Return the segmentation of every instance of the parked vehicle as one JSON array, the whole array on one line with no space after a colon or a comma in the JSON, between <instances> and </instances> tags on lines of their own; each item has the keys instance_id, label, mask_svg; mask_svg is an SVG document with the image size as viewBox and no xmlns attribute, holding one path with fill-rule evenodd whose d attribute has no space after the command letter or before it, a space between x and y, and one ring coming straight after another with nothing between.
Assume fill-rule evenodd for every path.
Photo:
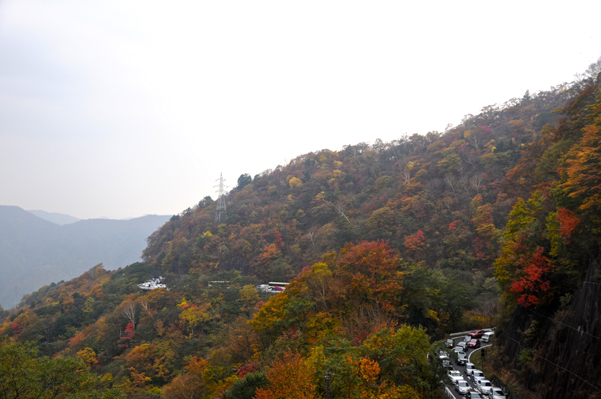
<instances>
[{"instance_id":1,"label":"parked vehicle","mask_svg":"<svg viewBox=\"0 0 601 399\"><path fill-rule=\"evenodd\" d=\"M461 395L465 395L472 389L468 382L464 380L459 380L456 386L455 385L455 390Z\"/></svg>"},{"instance_id":2,"label":"parked vehicle","mask_svg":"<svg viewBox=\"0 0 601 399\"><path fill-rule=\"evenodd\" d=\"M494 334L494 332L492 331L488 331L484 333L481 339L482 343L483 342L489 343L492 338Z\"/></svg>"},{"instance_id":3,"label":"parked vehicle","mask_svg":"<svg viewBox=\"0 0 601 399\"><path fill-rule=\"evenodd\" d=\"M467 345L468 348L477 348L481 346L480 340L476 339L472 339Z\"/></svg>"},{"instance_id":4,"label":"parked vehicle","mask_svg":"<svg viewBox=\"0 0 601 399\"><path fill-rule=\"evenodd\" d=\"M447 339L445 343L446 347L451 348L455 347L453 339Z\"/></svg>"},{"instance_id":5,"label":"parked vehicle","mask_svg":"<svg viewBox=\"0 0 601 399\"><path fill-rule=\"evenodd\" d=\"M494 387L493 387L490 394L489 395L489 399L506 399L506 395L504 393L500 388Z\"/></svg>"},{"instance_id":6,"label":"parked vehicle","mask_svg":"<svg viewBox=\"0 0 601 399\"><path fill-rule=\"evenodd\" d=\"M480 380L476 381L476 386L477 388L482 394L489 395L492 390L493 386L493 385L489 380L483 379L484 380Z\"/></svg>"}]
</instances>

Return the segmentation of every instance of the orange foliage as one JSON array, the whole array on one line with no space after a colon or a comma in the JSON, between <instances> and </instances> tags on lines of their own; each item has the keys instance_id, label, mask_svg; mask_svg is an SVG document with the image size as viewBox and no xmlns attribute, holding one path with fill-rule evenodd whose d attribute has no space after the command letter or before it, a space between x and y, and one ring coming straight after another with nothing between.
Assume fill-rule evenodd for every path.
<instances>
[{"instance_id":1,"label":"orange foliage","mask_svg":"<svg viewBox=\"0 0 601 399\"><path fill-rule=\"evenodd\" d=\"M84 333L82 332L81 332L69 339L69 347L72 348L76 348L79 346L81 341L84 337Z\"/></svg>"},{"instance_id":2,"label":"orange foliage","mask_svg":"<svg viewBox=\"0 0 601 399\"><path fill-rule=\"evenodd\" d=\"M255 399L318 399L315 385L311 382L315 370L313 365L308 363L299 353L293 353L289 351L284 353L283 357L274 362L267 372L267 378L270 384L267 388L259 388L256 392Z\"/></svg>"},{"instance_id":3,"label":"orange foliage","mask_svg":"<svg viewBox=\"0 0 601 399\"><path fill-rule=\"evenodd\" d=\"M263 263L271 260L276 259L280 256L280 252L276 244L269 244L269 245L265 247L264 251L259 257L259 261Z\"/></svg>"},{"instance_id":4,"label":"orange foliage","mask_svg":"<svg viewBox=\"0 0 601 399\"><path fill-rule=\"evenodd\" d=\"M580 223L580 220L577 215L573 212L567 209L563 208L558 208L557 220L560 224L559 230L560 236L566 238L570 238Z\"/></svg>"},{"instance_id":5,"label":"orange foliage","mask_svg":"<svg viewBox=\"0 0 601 399\"><path fill-rule=\"evenodd\" d=\"M203 373L208 365L206 360L193 357L188 366L188 372L179 375L168 385L163 390L163 397L167 399L200 399L208 393L205 382L202 377Z\"/></svg>"},{"instance_id":6,"label":"orange foliage","mask_svg":"<svg viewBox=\"0 0 601 399\"><path fill-rule=\"evenodd\" d=\"M414 253L419 250L423 248L425 244L424 241L424 234L422 230L418 229L418 230L414 235L405 236L404 245L406 248L408 253Z\"/></svg>"},{"instance_id":7,"label":"orange foliage","mask_svg":"<svg viewBox=\"0 0 601 399\"><path fill-rule=\"evenodd\" d=\"M401 288L402 275L397 270L399 263L399 258L395 257L385 241L379 242L363 242L356 245L348 244L342 249L333 269L333 274L337 281L333 289L340 299L348 304L365 302L376 303L385 310L395 310L394 305L398 292Z\"/></svg>"}]
</instances>

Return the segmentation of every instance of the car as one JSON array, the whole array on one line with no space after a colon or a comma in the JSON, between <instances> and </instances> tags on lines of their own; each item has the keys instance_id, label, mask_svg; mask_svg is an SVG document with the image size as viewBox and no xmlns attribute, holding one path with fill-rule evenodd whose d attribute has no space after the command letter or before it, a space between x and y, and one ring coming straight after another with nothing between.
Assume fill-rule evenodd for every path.
<instances>
[{"instance_id":1,"label":"car","mask_svg":"<svg viewBox=\"0 0 601 399\"><path fill-rule=\"evenodd\" d=\"M462 373L456 370L452 369L448 371L447 374L449 378L453 384L456 384L457 381L461 379L463 379Z\"/></svg>"},{"instance_id":2,"label":"car","mask_svg":"<svg viewBox=\"0 0 601 399\"><path fill-rule=\"evenodd\" d=\"M476 338L478 339L480 338L484 335L485 331L480 329L476 330L474 330L467 334L472 338Z\"/></svg>"},{"instance_id":3,"label":"car","mask_svg":"<svg viewBox=\"0 0 601 399\"><path fill-rule=\"evenodd\" d=\"M443 368L452 369L453 367L450 361L448 360L443 360L442 363Z\"/></svg>"},{"instance_id":4,"label":"car","mask_svg":"<svg viewBox=\"0 0 601 399\"><path fill-rule=\"evenodd\" d=\"M446 347L451 348L455 347L454 346L454 342L453 339L447 339L445 342Z\"/></svg>"},{"instance_id":5,"label":"car","mask_svg":"<svg viewBox=\"0 0 601 399\"><path fill-rule=\"evenodd\" d=\"M465 336L464 337L464 342L467 342L465 343L469 342L472 338L471 336L467 335Z\"/></svg>"},{"instance_id":6,"label":"car","mask_svg":"<svg viewBox=\"0 0 601 399\"><path fill-rule=\"evenodd\" d=\"M483 380L486 379L486 378L483 372L479 370L473 370L471 377L475 384L477 384L479 380Z\"/></svg>"},{"instance_id":7,"label":"car","mask_svg":"<svg viewBox=\"0 0 601 399\"><path fill-rule=\"evenodd\" d=\"M459 346L455 346L457 347L453 348L453 352L456 353L461 353L465 352L464 348Z\"/></svg>"},{"instance_id":8,"label":"car","mask_svg":"<svg viewBox=\"0 0 601 399\"><path fill-rule=\"evenodd\" d=\"M460 341L457 345L457 347L460 347L465 349L467 345L467 342L463 341L461 343Z\"/></svg>"},{"instance_id":9,"label":"car","mask_svg":"<svg viewBox=\"0 0 601 399\"><path fill-rule=\"evenodd\" d=\"M465 364L465 373L469 376L471 376L472 372L477 369L476 368L474 364L470 362L469 362Z\"/></svg>"},{"instance_id":10,"label":"car","mask_svg":"<svg viewBox=\"0 0 601 399\"><path fill-rule=\"evenodd\" d=\"M504 393L501 389L497 387L493 387L491 390L491 393L489 393L489 399L506 399L506 395Z\"/></svg>"},{"instance_id":11,"label":"car","mask_svg":"<svg viewBox=\"0 0 601 399\"><path fill-rule=\"evenodd\" d=\"M456 391L461 395L465 395L472 389L468 382L464 380L459 380L456 386L455 387L455 391Z\"/></svg>"},{"instance_id":12,"label":"car","mask_svg":"<svg viewBox=\"0 0 601 399\"><path fill-rule=\"evenodd\" d=\"M489 343L492 338L494 334L494 332L492 331L488 331L484 333L481 339L483 341L481 342L485 342Z\"/></svg>"},{"instance_id":13,"label":"car","mask_svg":"<svg viewBox=\"0 0 601 399\"><path fill-rule=\"evenodd\" d=\"M468 348L477 348L481 346L480 340L478 339L472 339L467 345Z\"/></svg>"},{"instance_id":14,"label":"car","mask_svg":"<svg viewBox=\"0 0 601 399\"><path fill-rule=\"evenodd\" d=\"M461 353L458 353L457 364L462 365L466 364L468 361L467 355L463 352L459 352Z\"/></svg>"},{"instance_id":15,"label":"car","mask_svg":"<svg viewBox=\"0 0 601 399\"><path fill-rule=\"evenodd\" d=\"M493 387L493 385L489 380L483 379L481 380L477 380L476 383L476 387L482 394L489 395Z\"/></svg>"},{"instance_id":16,"label":"car","mask_svg":"<svg viewBox=\"0 0 601 399\"><path fill-rule=\"evenodd\" d=\"M441 360L449 360L449 358L448 353L444 351L440 351L438 356L439 356L440 361Z\"/></svg>"},{"instance_id":17,"label":"car","mask_svg":"<svg viewBox=\"0 0 601 399\"><path fill-rule=\"evenodd\" d=\"M483 397L479 392L472 390L468 392L465 397L467 398L465 399L483 399Z\"/></svg>"}]
</instances>

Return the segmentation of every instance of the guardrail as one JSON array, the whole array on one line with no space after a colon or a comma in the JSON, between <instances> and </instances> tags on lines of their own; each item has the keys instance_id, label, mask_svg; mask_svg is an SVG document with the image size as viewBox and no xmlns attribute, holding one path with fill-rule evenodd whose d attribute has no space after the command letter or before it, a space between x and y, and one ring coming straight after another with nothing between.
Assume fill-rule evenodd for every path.
<instances>
[{"instance_id":1,"label":"guardrail","mask_svg":"<svg viewBox=\"0 0 601 399\"><path fill-rule=\"evenodd\" d=\"M445 390L446 398L449 399L456 399L455 395L452 392L445 384Z\"/></svg>"}]
</instances>

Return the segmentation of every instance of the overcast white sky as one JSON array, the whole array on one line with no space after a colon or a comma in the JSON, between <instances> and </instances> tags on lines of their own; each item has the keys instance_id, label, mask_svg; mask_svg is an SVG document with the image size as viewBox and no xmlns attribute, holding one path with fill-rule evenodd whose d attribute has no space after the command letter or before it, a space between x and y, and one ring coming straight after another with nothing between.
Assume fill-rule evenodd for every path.
<instances>
[{"instance_id":1,"label":"overcast white sky","mask_svg":"<svg viewBox=\"0 0 601 399\"><path fill-rule=\"evenodd\" d=\"M176 214L208 195L215 197L215 182L221 171L232 187L242 172L254 175L305 153L326 148L337 150L346 144L396 139L405 134L439 131L484 107L568 81L601 56L600 1L428 1L198 1L58 1L0 0L0 204L69 214L81 218L122 218L153 214Z\"/></svg>"}]
</instances>

